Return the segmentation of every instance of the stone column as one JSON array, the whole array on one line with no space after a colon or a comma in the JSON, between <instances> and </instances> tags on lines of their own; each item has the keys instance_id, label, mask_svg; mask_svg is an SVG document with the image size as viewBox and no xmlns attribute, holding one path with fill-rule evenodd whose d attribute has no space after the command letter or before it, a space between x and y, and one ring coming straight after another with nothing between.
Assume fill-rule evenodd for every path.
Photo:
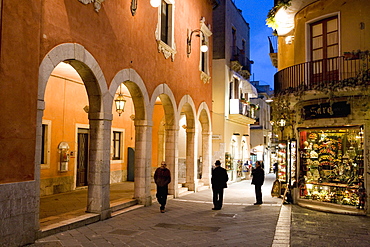
<instances>
[{"instance_id":1,"label":"stone column","mask_svg":"<svg viewBox=\"0 0 370 247\"><path fill-rule=\"evenodd\" d=\"M103 113L93 113L89 114L90 132L89 162L88 183L88 199L87 212L100 214L101 220L111 217L110 200L110 151L111 129L111 120L104 119Z\"/></svg>"},{"instance_id":2,"label":"stone column","mask_svg":"<svg viewBox=\"0 0 370 247\"><path fill-rule=\"evenodd\" d=\"M167 127L166 130L166 136L165 141L166 139L165 150L166 162L169 169L170 169L171 175L171 182L169 185L169 194L174 195L175 198L178 197L178 130L176 129L172 129Z\"/></svg>"},{"instance_id":3,"label":"stone column","mask_svg":"<svg viewBox=\"0 0 370 247\"><path fill-rule=\"evenodd\" d=\"M212 134L211 132L202 132L202 144L203 162L202 173L202 177L201 181L205 184L204 185L208 186L210 185L212 162L212 142L211 138Z\"/></svg>"},{"instance_id":4,"label":"stone column","mask_svg":"<svg viewBox=\"0 0 370 247\"><path fill-rule=\"evenodd\" d=\"M190 191L196 191L197 185L197 164L195 152L195 128L191 128L193 129L186 129L186 188L187 186Z\"/></svg>"},{"instance_id":5,"label":"stone column","mask_svg":"<svg viewBox=\"0 0 370 247\"><path fill-rule=\"evenodd\" d=\"M135 164L134 193L134 197L142 204L146 206L150 206L152 202L151 195L151 148L152 144L151 140L152 132L152 127L148 125L147 121L143 120L135 120Z\"/></svg>"},{"instance_id":6,"label":"stone column","mask_svg":"<svg viewBox=\"0 0 370 247\"><path fill-rule=\"evenodd\" d=\"M40 195L41 173L41 164L40 166L41 161L42 131L42 118L45 108L45 101L38 99L37 104L37 116L36 137L35 159L35 173L34 177L35 183L35 194L36 198L35 211L35 229L39 229L40 227L39 219L40 207Z\"/></svg>"}]
</instances>

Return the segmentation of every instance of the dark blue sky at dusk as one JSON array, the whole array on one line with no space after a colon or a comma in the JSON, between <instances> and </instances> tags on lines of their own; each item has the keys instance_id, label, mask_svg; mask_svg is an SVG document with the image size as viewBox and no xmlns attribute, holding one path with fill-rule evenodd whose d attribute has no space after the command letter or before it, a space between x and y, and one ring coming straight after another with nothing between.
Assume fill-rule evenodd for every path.
<instances>
[{"instance_id":1,"label":"dark blue sky at dusk","mask_svg":"<svg viewBox=\"0 0 370 247\"><path fill-rule=\"evenodd\" d=\"M244 18L250 25L251 60L255 61L252 67L252 74L250 80L253 81L260 81L260 85L269 85L272 89L274 84L273 77L277 70L275 67L273 67L269 57L269 49L268 36L272 36L272 29L266 26L266 20L268 12L274 5L274 0L232 0L238 8L242 10L242 14Z\"/></svg>"}]
</instances>

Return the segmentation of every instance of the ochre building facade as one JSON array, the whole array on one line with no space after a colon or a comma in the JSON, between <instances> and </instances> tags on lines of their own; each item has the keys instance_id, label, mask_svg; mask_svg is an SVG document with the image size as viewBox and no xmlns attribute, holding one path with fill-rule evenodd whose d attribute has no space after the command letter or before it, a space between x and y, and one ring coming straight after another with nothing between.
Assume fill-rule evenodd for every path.
<instances>
[{"instance_id":1,"label":"ochre building facade","mask_svg":"<svg viewBox=\"0 0 370 247\"><path fill-rule=\"evenodd\" d=\"M211 137L212 83L212 10L217 2L208 0L161 0L159 7L152 7L149 0L131 1L108 0L87 2L82 0L50 1L23 1L1 0L0 79L0 97L2 102L0 128L1 158L0 167L0 246L18 246L34 242L39 230L39 197L74 190L79 187L87 187L86 211L99 214L101 220L109 218L111 214L109 195L110 184L126 181L134 181L134 197L141 204L148 206L152 200L150 192L153 172L162 160L166 161L173 177L169 190L176 198L180 184L195 192L200 184L209 185L212 145ZM116 112L115 102L121 93L126 103L123 113ZM202 54L200 50L202 43L206 43L210 50ZM179 159L184 163L179 174ZM196 163L201 155L201 167Z\"/></svg>"}]
</instances>

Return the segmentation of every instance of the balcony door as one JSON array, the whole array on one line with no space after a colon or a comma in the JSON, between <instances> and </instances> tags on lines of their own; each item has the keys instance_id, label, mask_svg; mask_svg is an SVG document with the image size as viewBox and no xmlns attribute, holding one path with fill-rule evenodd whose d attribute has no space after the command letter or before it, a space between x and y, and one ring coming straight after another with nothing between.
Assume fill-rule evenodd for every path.
<instances>
[{"instance_id":1,"label":"balcony door","mask_svg":"<svg viewBox=\"0 0 370 247\"><path fill-rule=\"evenodd\" d=\"M338 57L339 53L339 46L338 42L339 38L338 31L338 16L333 17L316 22L310 25L311 41L310 39L311 47L311 78L314 83L321 83L319 82L338 80L339 72L338 74L339 65L339 61Z\"/></svg>"}]
</instances>

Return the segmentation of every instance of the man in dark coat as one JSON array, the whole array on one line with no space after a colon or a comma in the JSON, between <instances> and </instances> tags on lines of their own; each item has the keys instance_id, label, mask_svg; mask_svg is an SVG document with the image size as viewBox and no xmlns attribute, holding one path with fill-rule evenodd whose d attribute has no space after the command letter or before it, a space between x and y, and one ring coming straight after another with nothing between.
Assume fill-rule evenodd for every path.
<instances>
[{"instance_id":1,"label":"man in dark coat","mask_svg":"<svg viewBox=\"0 0 370 247\"><path fill-rule=\"evenodd\" d=\"M258 205L262 204L262 195L261 186L263 185L264 181L264 170L262 169L260 161L256 161L256 168L252 170L252 184L256 185L255 186L256 203L254 203L254 205Z\"/></svg>"},{"instance_id":2,"label":"man in dark coat","mask_svg":"<svg viewBox=\"0 0 370 247\"><path fill-rule=\"evenodd\" d=\"M165 161L161 161L161 167L158 167L155 172L154 176L154 180L157 186L157 191L156 195L158 202L161 206L160 207L160 212L163 213L165 212L165 208L167 199L168 191L168 185L171 181L171 179L170 170L165 167L167 166Z\"/></svg>"},{"instance_id":3,"label":"man in dark coat","mask_svg":"<svg viewBox=\"0 0 370 247\"><path fill-rule=\"evenodd\" d=\"M223 193L224 188L227 188L227 185L228 177L226 169L222 168L221 166L221 162L218 160L217 159L215 163L215 167L212 171L212 175L211 179L213 195L213 202L214 206L211 210L219 210L222 208L223 200Z\"/></svg>"}]
</instances>

